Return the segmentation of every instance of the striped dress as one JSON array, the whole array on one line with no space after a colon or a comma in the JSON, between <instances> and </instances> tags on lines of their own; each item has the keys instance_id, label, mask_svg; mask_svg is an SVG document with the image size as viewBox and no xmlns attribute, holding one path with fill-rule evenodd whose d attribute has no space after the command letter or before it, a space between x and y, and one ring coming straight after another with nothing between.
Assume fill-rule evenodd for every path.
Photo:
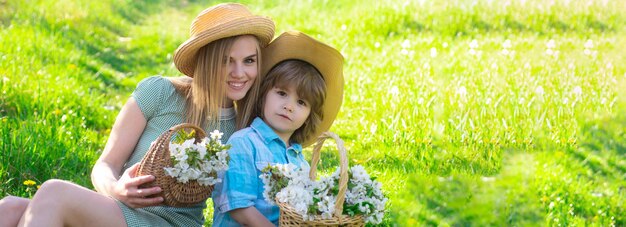
<instances>
[{"instance_id":1,"label":"striped dress","mask_svg":"<svg viewBox=\"0 0 626 227\"><path fill-rule=\"evenodd\" d=\"M132 96L136 101L144 116L147 120L147 124L132 154L125 164L123 171L141 160L149 148L151 143L160 135L173 126L183 122L184 105L185 101L184 97L175 91L174 87L168 79L160 76L145 78L137 86ZM181 208L165 206L157 206L135 209L127 206L121 202L117 201L125 217L128 226L203 226L204 220L202 211L206 207L206 203L202 202L190 207ZM235 112L233 108L228 109L223 109L220 121L220 131L224 132L222 140L226 142L235 130ZM208 132L213 131L213 129L205 128L203 129Z\"/></svg>"}]
</instances>

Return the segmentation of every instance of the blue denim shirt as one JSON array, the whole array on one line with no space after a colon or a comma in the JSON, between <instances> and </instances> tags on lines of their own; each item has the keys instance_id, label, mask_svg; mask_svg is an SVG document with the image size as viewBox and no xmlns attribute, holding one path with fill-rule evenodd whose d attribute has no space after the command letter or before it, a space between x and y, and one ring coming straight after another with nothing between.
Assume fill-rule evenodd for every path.
<instances>
[{"instance_id":1,"label":"blue denim shirt","mask_svg":"<svg viewBox=\"0 0 626 227\"><path fill-rule=\"evenodd\" d=\"M233 145L228 153L230 157L229 168L226 172L218 174L222 182L215 185L212 197L214 204L214 209L213 226L240 226L236 221L232 219L228 212L235 209L253 206L271 222L277 225L279 216L279 207L268 203L263 196L264 185L260 178L261 170L269 165L291 163L299 167L309 167L302 154L302 145L293 142L290 147L286 147L286 145L274 131L261 119L256 117L250 127L245 128L234 133L230 138L227 143Z\"/></svg>"}]
</instances>

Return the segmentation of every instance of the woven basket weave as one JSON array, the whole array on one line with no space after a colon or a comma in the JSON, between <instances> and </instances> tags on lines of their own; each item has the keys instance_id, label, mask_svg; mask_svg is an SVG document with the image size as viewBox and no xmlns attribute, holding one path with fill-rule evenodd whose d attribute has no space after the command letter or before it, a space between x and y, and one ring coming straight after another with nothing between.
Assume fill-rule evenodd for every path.
<instances>
[{"instance_id":1,"label":"woven basket weave","mask_svg":"<svg viewBox=\"0 0 626 227\"><path fill-rule=\"evenodd\" d=\"M335 140L340 156L340 167L339 190L336 200L335 207L335 212L331 219L323 219L320 214L312 219L314 220L304 220L300 214L294 209L287 204L276 201L280 209L279 226L360 226L364 226L364 218L362 215L350 216L342 214L345 197L345 193L347 189L348 177L348 164L347 153L342 140L335 134L331 132L324 132L317 140L316 144L314 147L309 176L312 181L316 180L317 165L318 165L320 158L320 151L324 142L327 138L331 138Z\"/></svg>"},{"instance_id":2,"label":"woven basket weave","mask_svg":"<svg viewBox=\"0 0 626 227\"><path fill-rule=\"evenodd\" d=\"M208 198L212 194L213 186L202 186L195 180L188 181L187 183L179 183L173 177L167 176L163 167L172 167L172 163L169 148L171 137L178 131L189 127L195 131L195 138L197 143L206 136L206 132L193 124L184 123L174 126L159 136L151 145L146 154L141 161L138 172L138 176L147 175L151 175L155 176L156 180L141 186L147 188L157 186L162 189L161 193L156 194L155 197L163 197L165 205L176 207L186 207L194 205Z\"/></svg>"}]
</instances>

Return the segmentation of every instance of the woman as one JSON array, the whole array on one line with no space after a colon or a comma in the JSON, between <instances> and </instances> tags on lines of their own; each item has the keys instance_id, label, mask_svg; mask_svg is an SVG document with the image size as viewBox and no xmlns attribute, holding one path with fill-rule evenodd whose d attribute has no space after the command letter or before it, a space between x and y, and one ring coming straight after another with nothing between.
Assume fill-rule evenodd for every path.
<instances>
[{"instance_id":1,"label":"woman","mask_svg":"<svg viewBox=\"0 0 626 227\"><path fill-rule=\"evenodd\" d=\"M236 130L248 125L252 120L251 114L259 87L260 48L268 44L274 33L274 24L271 19L253 14L243 5L228 3L214 6L201 12L191 24L191 37L178 47L174 56L174 62L178 70L185 74L187 78L175 78L151 77L140 82L131 97L120 111L103 152L93 168L91 178L96 192L67 181L55 180L46 181L30 201L22 198L8 197L0 201L0 211L8 225L14 225L19 221L19 225L72 226L198 226L205 222L201 211L207 206L204 202L185 208L162 206L163 197L149 198L162 190L157 187L139 189L140 185L153 181L155 176L136 176L138 164L154 140L162 133L174 125L185 122L201 125L207 132L217 128L224 133L224 142Z\"/></svg>"}]
</instances>

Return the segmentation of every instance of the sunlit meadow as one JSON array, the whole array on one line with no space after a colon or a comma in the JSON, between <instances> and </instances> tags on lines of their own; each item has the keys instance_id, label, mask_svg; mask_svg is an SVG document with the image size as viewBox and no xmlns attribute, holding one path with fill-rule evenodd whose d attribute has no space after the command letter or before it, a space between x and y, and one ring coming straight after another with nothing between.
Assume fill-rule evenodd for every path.
<instances>
[{"instance_id":1,"label":"sunlit meadow","mask_svg":"<svg viewBox=\"0 0 626 227\"><path fill-rule=\"evenodd\" d=\"M483 226L533 225L561 226L565 225L626 226L626 107L622 90L626 89L626 33L626 2L618 0L505 0L323 1L266 1L241 1L255 12L272 17L276 21L277 33L292 29L300 30L339 49L345 57L343 107L332 128L346 143L351 164L360 164L381 182L390 200L383 225L413 226L426 225ZM181 76L171 64L172 52L187 36L190 22L196 14L217 1L82 1L0 1L0 196L15 195L31 197L41 183L52 178L67 179L90 188L89 171L102 150L114 119L139 80L152 75ZM333 143L328 145L322 157L321 172L327 173L339 165ZM207 209L206 216L210 225L211 209Z\"/></svg>"}]
</instances>

